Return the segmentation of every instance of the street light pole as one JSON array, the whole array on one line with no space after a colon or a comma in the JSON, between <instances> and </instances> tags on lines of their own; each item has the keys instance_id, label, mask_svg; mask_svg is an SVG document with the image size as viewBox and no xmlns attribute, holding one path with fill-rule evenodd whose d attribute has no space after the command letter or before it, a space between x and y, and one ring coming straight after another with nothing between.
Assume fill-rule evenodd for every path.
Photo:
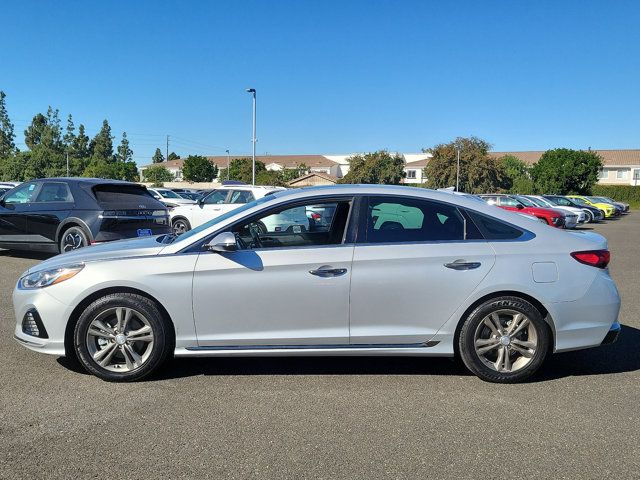
<instances>
[{"instance_id":1,"label":"street light pole","mask_svg":"<svg viewBox=\"0 0 640 480\"><path fill-rule=\"evenodd\" d=\"M230 156L229 158L230 153L229 149L226 150L227 158L227 180L229 180L229 175L230 175L229 171L230 165Z\"/></svg>"},{"instance_id":2,"label":"street light pole","mask_svg":"<svg viewBox=\"0 0 640 480\"><path fill-rule=\"evenodd\" d=\"M255 159L256 145L256 91L254 88L249 88L245 90L252 95L252 185L255 185L255 177L256 161Z\"/></svg>"},{"instance_id":3,"label":"street light pole","mask_svg":"<svg viewBox=\"0 0 640 480\"><path fill-rule=\"evenodd\" d=\"M456 192L460 191L459 190L459 186L460 166L460 151L459 147L456 147L457 157L457 162L456 181Z\"/></svg>"}]
</instances>

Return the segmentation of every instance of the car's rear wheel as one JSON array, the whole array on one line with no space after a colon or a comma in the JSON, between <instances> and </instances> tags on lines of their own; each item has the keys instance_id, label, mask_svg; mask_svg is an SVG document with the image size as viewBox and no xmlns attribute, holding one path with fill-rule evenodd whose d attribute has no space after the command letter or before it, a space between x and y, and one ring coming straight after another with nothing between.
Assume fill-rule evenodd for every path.
<instances>
[{"instance_id":1,"label":"car's rear wheel","mask_svg":"<svg viewBox=\"0 0 640 480\"><path fill-rule=\"evenodd\" d=\"M483 380L500 383L514 383L526 380L534 374L543 363L549 351L551 343L551 334L548 326L539 311L529 302L518 297L506 296L492 299L475 308L463 323L459 338L459 351L464 364L475 374Z\"/></svg>"},{"instance_id":2,"label":"car's rear wheel","mask_svg":"<svg viewBox=\"0 0 640 480\"><path fill-rule=\"evenodd\" d=\"M88 237L82 228L76 226L72 226L63 232L60 238L60 242L59 247L60 253L63 253L81 248L86 247L89 243Z\"/></svg>"},{"instance_id":3,"label":"car's rear wheel","mask_svg":"<svg viewBox=\"0 0 640 480\"><path fill-rule=\"evenodd\" d=\"M86 370L104 380L111 381L136 381L157 370L168 357L173 347L173 334L170 326L154 302L144 296L128 293L117 293L105 296L95 301L87 307L77 322L74 333L74 349L81 364Z\"/></svg>"},{"instance_id":4,"label":"car's rear wheel","mask_svg":"<svg viewBox=\"0 0 640 480\"><path fill-rule=\"evenodd\" d=\"M185 219L181 218L177 218L172 222L172 226L174 234L179 235L185 233L191 229L190 223Z\"/></svg>"}]
</instances>

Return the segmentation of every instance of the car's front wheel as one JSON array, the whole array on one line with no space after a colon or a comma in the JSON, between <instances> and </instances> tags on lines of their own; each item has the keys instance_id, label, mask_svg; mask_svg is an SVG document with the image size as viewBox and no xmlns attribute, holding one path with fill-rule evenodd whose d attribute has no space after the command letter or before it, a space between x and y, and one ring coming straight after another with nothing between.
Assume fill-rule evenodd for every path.
<instances>
[{"instance_id":1,"label":"car's front wheel","mask_svg":"<svg viewBox=\"0 0 640 480\"><path fill-rule=\"evenodd\" d=\"M74 348L79 361L86 370L104 380L111 381L136 381L157 370L169 356L173 347L173 333L170 326L154 302L143 296L130 293L115 293L103 297L90 304L81 315L75 327L74 336Z\"/></svg>"},{"instance_id":2,"label":"car's front wheel","mask_svg":"<svg viewBox=\"0 0 640 480\"><path fill-rule=\"evenodd\" d=\"M519 297L505 296L492 299L476 307L465 320L459 335L459 353L466 367L483 380L500 383L515 383L528 379L541 367L550 349L552 339L549 327L538 310L529 302Z\"/></svg>"}]
</instances>

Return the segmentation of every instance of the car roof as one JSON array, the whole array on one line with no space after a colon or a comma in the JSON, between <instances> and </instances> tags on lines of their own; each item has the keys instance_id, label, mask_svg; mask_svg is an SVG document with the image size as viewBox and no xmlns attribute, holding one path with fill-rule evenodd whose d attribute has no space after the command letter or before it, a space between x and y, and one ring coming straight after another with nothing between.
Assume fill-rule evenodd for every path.
<instances>
[{"instance_id":1,"label":"car roof","mask_svg":"<svg viewBox=\"0 0 640 480\"><path fill-rule=\"evenodd\" d=\"M140 185L138 183L119 180L109 179L95 178L73 177L50 177L46 178L41 178L37 179L29 180L29 182L39 182L50 181L74 183L92 186L99 185L107 184L126 185Z\"/></svg>"}]
</instances>

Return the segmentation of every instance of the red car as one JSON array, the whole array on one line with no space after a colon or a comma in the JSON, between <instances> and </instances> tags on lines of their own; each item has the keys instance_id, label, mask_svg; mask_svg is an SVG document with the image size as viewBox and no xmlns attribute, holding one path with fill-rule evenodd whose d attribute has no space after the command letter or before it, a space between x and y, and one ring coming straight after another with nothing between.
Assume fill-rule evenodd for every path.
<instances>
[{"instance_id":1,"label":"red car","mask_svg":"<svg viewBox=\"0 0 640 480\"><path fill-rule=\"evenodd\" d=\"M566 215L560 210L546 208L542 208L537 206L527 198L517 195L493 194L488 195L480 195L480 197L488 203L498 206L503 209L525 214L531 215L537 218L551 226L558 228L565 228L565 219Z\"/></svg>"}]
</instances>

